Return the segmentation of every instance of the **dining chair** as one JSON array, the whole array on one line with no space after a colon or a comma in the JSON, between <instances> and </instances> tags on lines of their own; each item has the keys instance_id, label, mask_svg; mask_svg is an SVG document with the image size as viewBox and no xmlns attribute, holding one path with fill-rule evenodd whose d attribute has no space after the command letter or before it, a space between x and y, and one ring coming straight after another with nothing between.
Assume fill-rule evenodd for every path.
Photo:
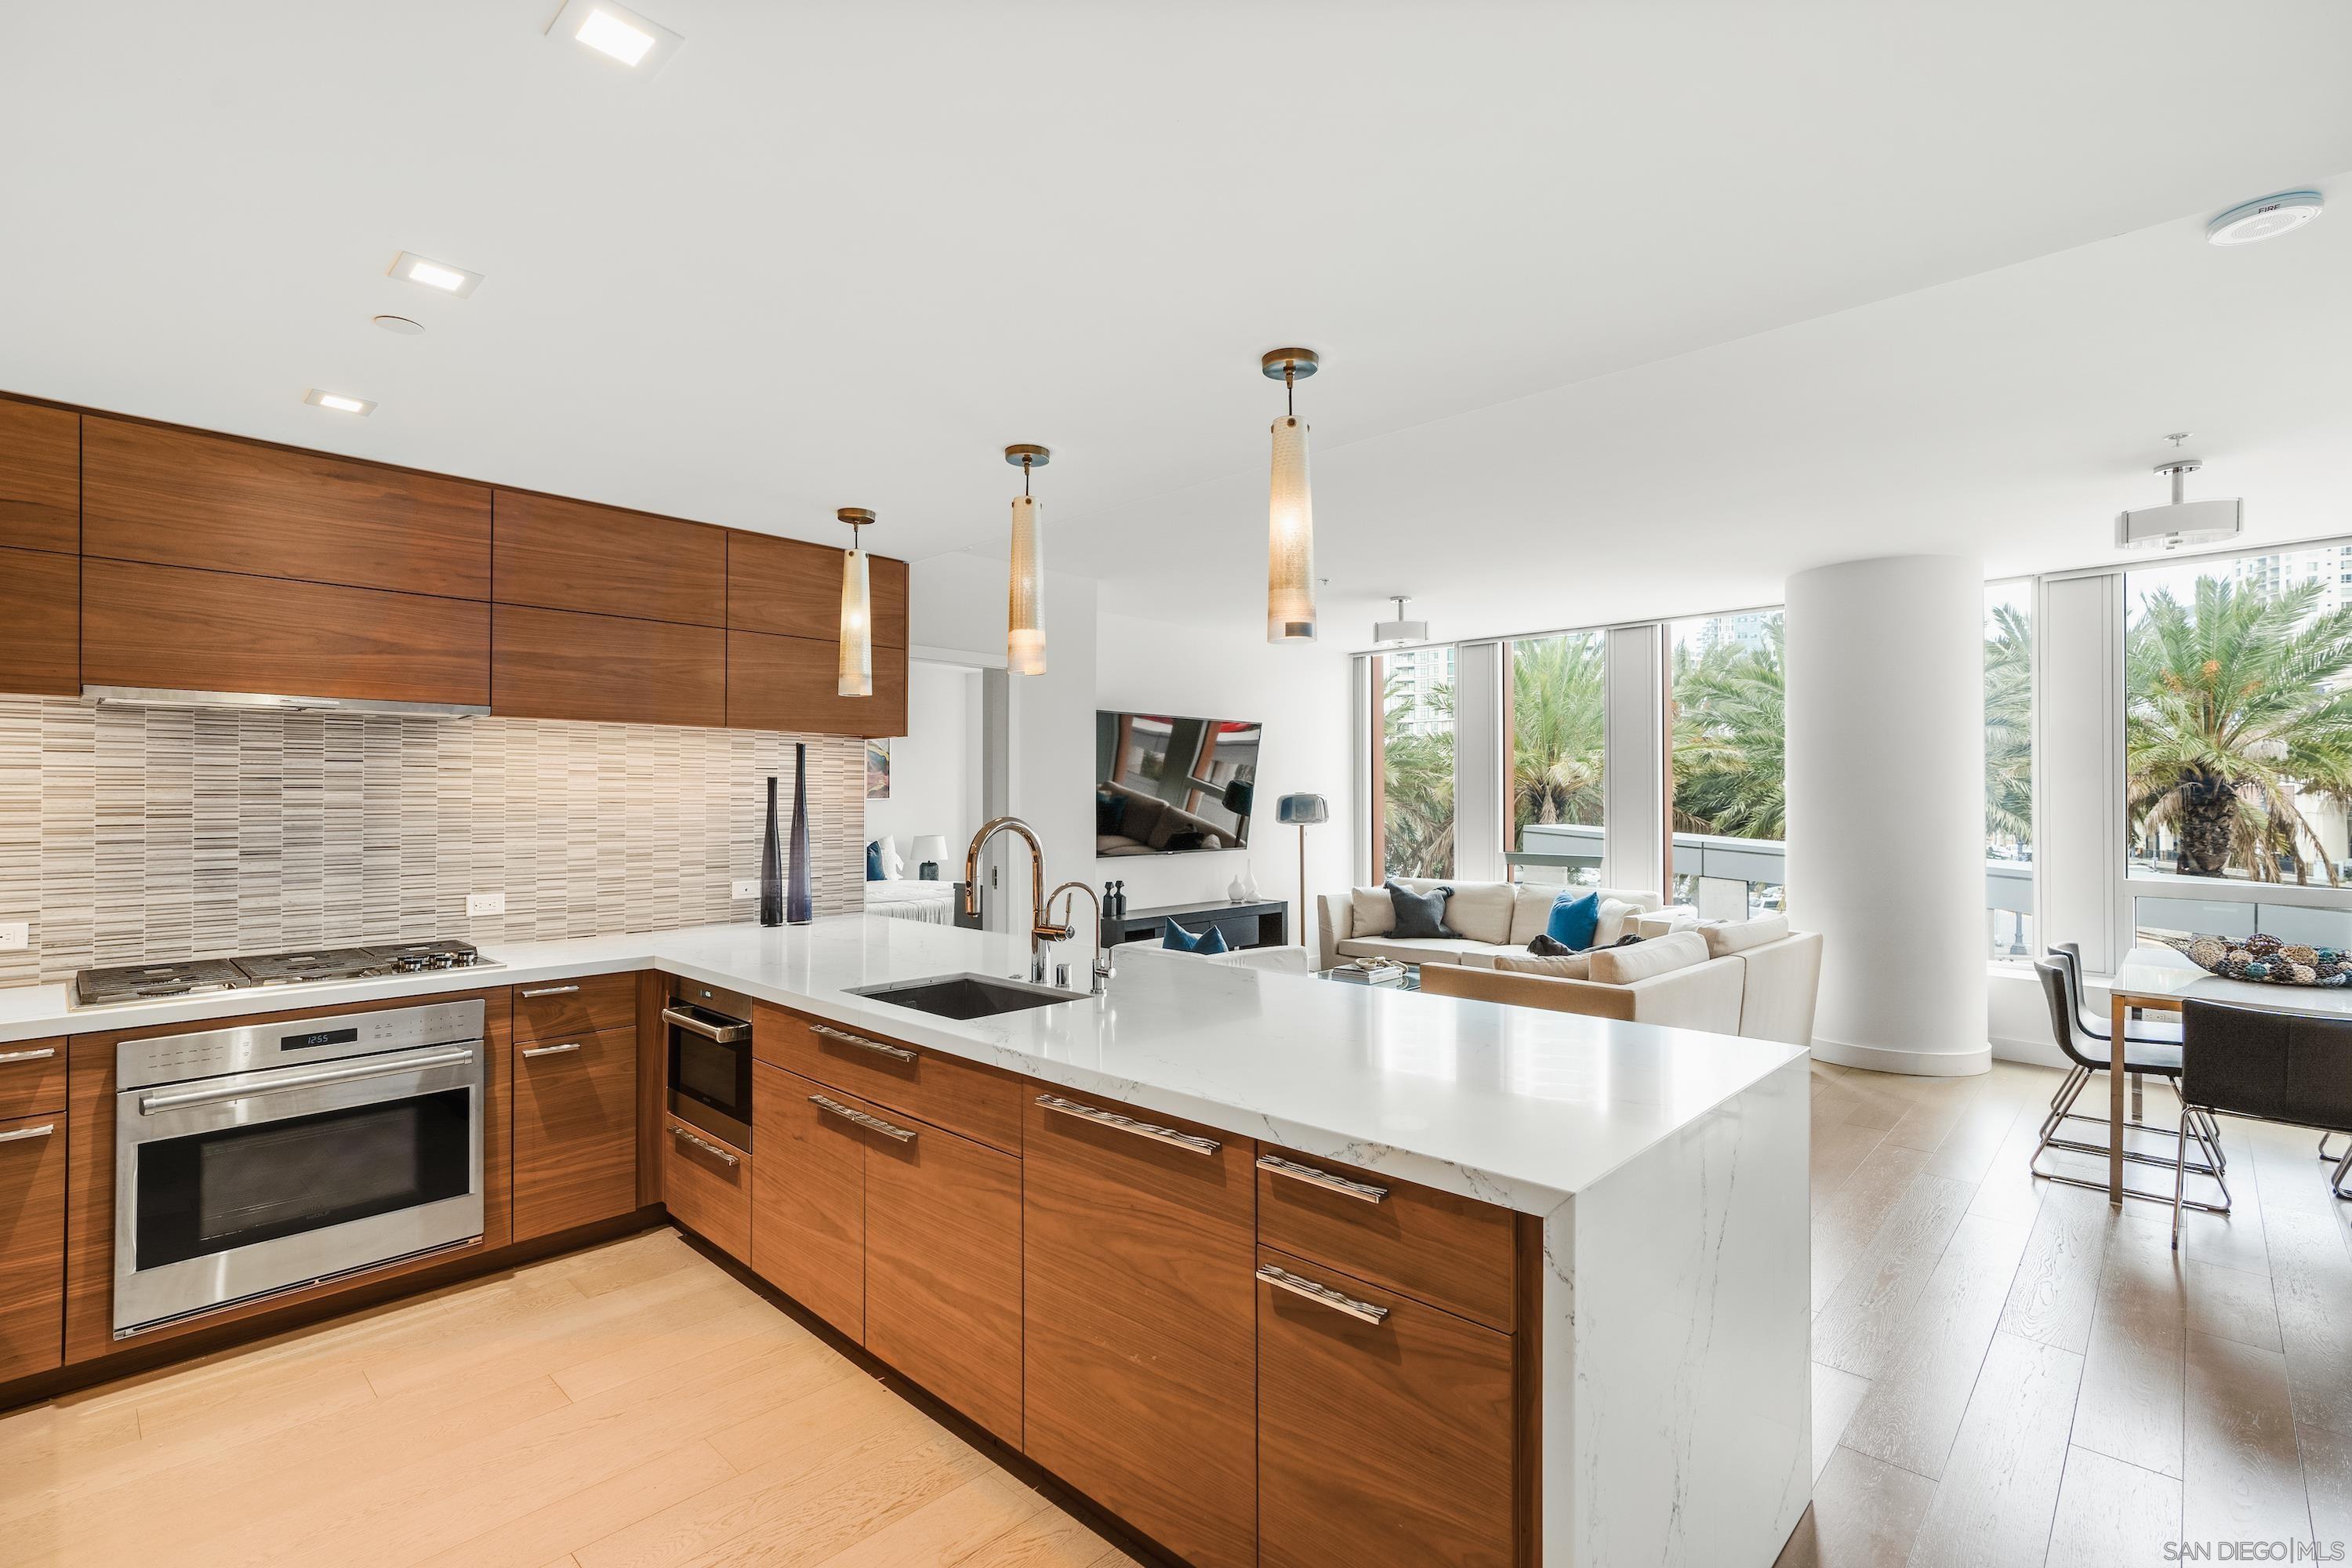
<instances>
[{"instance_id":1,"label":"dining chair","mask_svg":"<svg viewBox=\"0 0 2352 1568\"><path fill-rule=\"evenodd\" d=\"M2108 1040L2090 1037L2082 1026L2081 999L2069 981L2069 970L2061 963L2045 960L2033 964L2051 1014L2053 1035L2072 1066L2052 1100L2030 1167L2034 1174L2057 1183L2105 1191L2106 1182L2042 1171L2039 1161L2047 1151L2063 1150L2105 1159L2110 1151L2105 1141L2092 1142L2061 1136L2066 1121L2078 1121L2106 1127L2106 1120L2073 1110L2082 1092L2109 1068ZM2155 1202L2184 1201L2187 1206L2226 1215L2231 1208L2217 1125L2200 1110L2185 1117L2173 1156L2126 1148L2126 1162L2175 1170L2177 1190L2188 1173L2210 1178L2221 1192L2215 1204L2125 1186L2126 1194ZM2180 1074L2181 1047L2164 1043L2134 1041L2126 1036L2126 1070L2177 1080ZM2184 1141L2190 1136L2197 1141L2202 1162L2189 1161ZM2158 1131L2173 1130L2129 1121L2126 1126Z\"/></svg>"},{"instance_id":2,"label":"dining chair","mask_svg":"<svg viewBox=\"0 0 2352 1568\"><path fill-rule=\"evenodd\" d=\"M2183 1111L2175 1151L2184 1158L2189 1136L2205 1140L2199 1122L2218 1114L2231 1114L2316 1130L2326 1134L2352 1133L2352 1019L2325 1018L2277 1010L2185 999L2179 1086ZM2328 1178L2333 1194L2344 1198L2347 1174L2352 1172L2351 1147ZM2178 1248L2184 1176L2177 1171L2172 1244Z\"/></svg>"},{"instance_id":3,"label":"dining chair","mask_svg":"<svg viewBox=\"0 0 2352 1568\"><path fill-rule=\"evenodd\" d=\"M2079 943L2059 942L2049 945L2046 956L2067 970L2076 1014L2084 1036L2104 1043L2111 1039L2111 1026L2108 1018L2093 1011L2087 1004L2087 990ZM2126 1040L2155 1044L2177 1045L2179 1037L2177 1021L2142 1018L2134 1026L2127 1021ZM2130 1077L2129 1092L2130 1117L2134 1125L2144 1125L2143 1079L2136 1072Z\"/></svg>"}]
</instances>

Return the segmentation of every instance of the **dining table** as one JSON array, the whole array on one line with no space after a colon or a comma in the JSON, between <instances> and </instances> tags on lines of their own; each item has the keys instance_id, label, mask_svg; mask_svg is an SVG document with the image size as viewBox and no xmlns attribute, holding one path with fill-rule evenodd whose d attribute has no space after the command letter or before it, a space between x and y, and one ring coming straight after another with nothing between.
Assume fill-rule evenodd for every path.
<instances>
[{"instance_id":1,"label":"dining table","mask_svg":"<svg viewBox=\"0 0 2352 1568\"><path fill-rule=\"evenodd\" d=\"M2131 1010L2179 1013L2188 999L2330 1017L2352 1017L2352 987L2342 988L2273 984L2232 979L2210 973L2174 948L2140 946L2130 951L2111 980L2110 1090L2107 1187L2111 1205L2120 1205L2124 1199L2126 1063L2126 1019Z\"/></svg>"}]
</instances>

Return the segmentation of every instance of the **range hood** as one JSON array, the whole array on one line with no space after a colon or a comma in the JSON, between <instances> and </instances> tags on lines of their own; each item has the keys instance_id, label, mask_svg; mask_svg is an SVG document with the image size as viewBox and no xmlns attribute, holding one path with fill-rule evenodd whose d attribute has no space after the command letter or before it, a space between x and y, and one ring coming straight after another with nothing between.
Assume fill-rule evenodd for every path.
<instances>
[{"instance_id":1,"label":"range hood","mask_svg":"<svg viewBox=\"0 0 2352 1568\"><path fill-rule=\"evenodd\" d=\"M205 710L219 709L437 719L487 717L490 711L488 706L258 693L83 685L82 696L100 706Z\"/></svg>"}]
</instances>

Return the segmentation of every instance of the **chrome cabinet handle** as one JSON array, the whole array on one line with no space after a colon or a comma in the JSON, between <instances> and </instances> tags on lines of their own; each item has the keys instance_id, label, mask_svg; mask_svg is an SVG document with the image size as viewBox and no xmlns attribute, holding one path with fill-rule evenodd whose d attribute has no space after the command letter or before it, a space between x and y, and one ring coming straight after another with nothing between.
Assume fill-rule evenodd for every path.
<instances>
[{"instance_id":1,"label":"chrome cabinet handle","mask_svg":"<svg viewBox=\"0 0 2352 1568\"><path fill-rule=\"evenodd\" d=\"M1296 1275L1274 1265L1262 1265L1255 1272L1258 1280L1325 1306L1368 1323L1378 1325L1390 1314L1388 1309L1357 1300L1317 1282Z\"/></svg>"},{"instance_id":2,"label":"chrome cabinet handle","mask_svg":"<svg viewBox=\"0 0 2352 1568\"><path fill-rule=\"evenodd\" d=\"M808 1096L809 1101L829 1113L846 1119L855 1124L902 1142L911 1142L919 1136L916 1131L900 1127L834 1100L824 1095Z\"/></svg>"},{"instance_id":3,"label":"chrome cabinet handle","mask_svg":"<svg viewBox=\"0 0 2352 1568\"><path fill-rule=\"evenodd\" d=\"M55 1123L22 1129L0 1134L0 1142L4 1142L47 1137L55 1131Z\"/></svg>"},{"instance_id":4,"label":"chrome cabinet handle","mask_svg":"<svg viewBox=\"0 0 2352 1568\"><path fill-rule=\"evenodd\" d=\"M733 1044L749 1037L751 1033L751 1026L743 1024L714 1025L697 1015L676 1007L665 1007L661 1016L665 1021L721 1044Z\"/></svg>"},{"instance_id":5,"label":"chrome cabinet handle","mask_svg":"<svg viewBox=\"0 0 2352 1568\"><path fill-rule=\"evenodd\" d=\"M0 1064L5 1064L50 1058L56 1055L56 1047L43 1047L36 1049L0 1053Z\"/></svg>"},{"instance_id":6,"label":"chrome cabinet handle","mask_svg":"<svg viewBox=\"0 0 2352 1568\"><path fill-rule=\"evenodd\" d=\"M554 1045L525 1048L520 1053L524 1058L574 1052L581 1049L581 1042L575 1041Z\"/></svg>"},{"instance_id":7,"label":"chrome cabinet handle","mask_svg":"<svg viewBox=\"0 0 2352 1568\"><path fill-rule=\"evenodd\" d=\"M1215 1156L1222 1146L1217 1141L1141 1121L1049 1094L1038 1096L1034 1103L1047 1110L1174 1146L1205 1156Z\"/></svg>"},{"instance_id":8,"label":"chrome cabinet handle","mask_svg":"<svg viewBox=\"0 0 2352 1568\"><path fill-rule=\"evenodd\" d=\"M668 1130L674 1139L681 1140L705 1152L730 1167L737 1166L740 1161L735 1154L725 1149L702 1139L673 1124Z\"/></svg>"},{"instance_id":9,"label":"chrome cabinet handle","mask_svg":"<svg viewBox=\"0 0 2352 1568\"><path fill-rule=\"evenodd\" d=\"M1389 1188L1356 1181L1271 1154L1260 1155L1255 1163L1257 1168L1372 1204L1381 1203L1388 1194Z\"/></svg>"},{"instance_id":10,"label":"chrome cabinet handle","mask_svg":"<svg viewBox=\"0 0 2352 1568\"><path fill-rule=\"evenodd\" d=\"M471 1063L475 1058L471 1048L321 1070L282 1078L271 1082L241 1088L224 1088L143 1097L139 1103L142 1116L173 1109L251 1099L308 1088L388 1076L441 1066Z\"/></svg>"},{"instance_id":11,"label":"chrome cabinet handle","mask_svg":"<svg viewBox=\"0 0 2352 1568\"><path fill-rule=\"evenodd\" d=\"M534 999L539 997L576 994L581 990L581 985L574 984L556 986L523 989L520 994L525 999Z\"/></svg>"},{"instance_id":12,"label":"chrome cabinet handle","mask_svg":"<svg viewBox=\"0 0 2352 1568\"><path fill-rule=\"evenodd\" d=\"M919 1060L919 1053L912 1049L852 1034L823 1024L810 1023L807 1026L811 1033L880 1054L903 1062L913 1062Z\"/></svg>"}]
</instances>

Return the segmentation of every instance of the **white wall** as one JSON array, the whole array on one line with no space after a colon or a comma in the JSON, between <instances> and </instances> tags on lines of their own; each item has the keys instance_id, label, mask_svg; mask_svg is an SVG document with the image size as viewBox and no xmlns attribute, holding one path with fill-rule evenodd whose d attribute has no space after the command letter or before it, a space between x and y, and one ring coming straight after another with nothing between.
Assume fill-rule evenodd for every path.
<instances>
[{"instance_id":1,"label":"white wall","mask_svg":"<svg viewBox=\"0 0 2352 1568\"><path fill-rule=\"evenodd\" d=\"M908 669L908 734L890 741L891 779L889 798L865 801L865 834L868 841L893 835L907 861L904 876L916 876L913 839L924 834L946 837L950 858L960 866L963 847L978 824L969 807L978 757L969 720L978 700L976 670L916 660ZM941 879L953 880L956 875L942 865Z\"/></svg>"},{"instance_id":2,"label":"white wall","mask_svg":"<svg viewBox=\"0 0 2352 1568\"><path fill-rule=\"evenodd\" d=\"M1098 617L1097 670L1087 716L1086 800L1093 879L1125 879L1133 908L1220 898L1244 864L1253 870L1262 896L1292 903L1291 940L1303 940L1297 905L1299 829L1276 824L1276 803L1285 793L1314 793L1326 797L1332 820L1306 829L1307 897L1347 888L1355 825L1350 757L1353 688L1349 656L1318 645L1275 647L1244 634L1215 633L1108 613ZM1091 858L1092 710L1097 708L1257 721L1264 725L1250 845L1244 849L1163 856Z\"/></svg>"}]
</instances>

